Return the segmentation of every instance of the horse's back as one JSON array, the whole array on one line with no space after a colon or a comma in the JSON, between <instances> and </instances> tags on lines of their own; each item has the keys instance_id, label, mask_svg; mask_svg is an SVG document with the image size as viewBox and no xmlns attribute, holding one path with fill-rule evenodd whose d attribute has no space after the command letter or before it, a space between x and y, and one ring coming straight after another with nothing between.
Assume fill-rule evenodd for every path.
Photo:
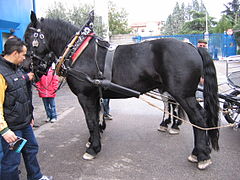
<instances>
[{"instance_id":1,"label":"horse's back","mask_svg":"<svg viewBox=\"0 0 240 180\"><path fill-rule=\"evenodd\" d=\"M192 45L188 43L180 41L176 39L168 38L164 38L166 39L159 39L151 42L152 46L151 50L153 51L154 55L158 56L156 57L161 57L162 63L169 63L173 62L178 64L179 63L185 63L183 64L189 63L193 66L202 66L202 62L201 57L198 52L196 48Z\"/></svg>"},{"instance_id":2,"label":"horse's back","mask_svg":"<svg viewBox=\"0 0 240 180\"><path fill-rule=\"evenodd\" d=\"M186 93L193 94L196 88L203 70L203 64L202 59L197 50L193 45L175 39L168 38L164 39L159 39L151 42L152 46L151 50L153 51L156 70L160 73L166 88L170 93L182 92ZM186 89L183 91L178 91L181 89Z\"/></svg>"}]
</instances>

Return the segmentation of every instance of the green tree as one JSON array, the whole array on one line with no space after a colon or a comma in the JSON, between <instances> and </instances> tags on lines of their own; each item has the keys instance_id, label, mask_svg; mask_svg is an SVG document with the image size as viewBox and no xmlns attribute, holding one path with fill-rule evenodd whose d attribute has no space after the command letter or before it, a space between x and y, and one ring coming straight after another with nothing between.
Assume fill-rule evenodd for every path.
<instances>
[{"instance_id":1,"label":"green tree","mask_svg":"<svg viewBox=\"0 0 240 180\"><path fill-rule=\"evenodd\" d=\"M178 34L182 28L183 25L185 21L185 6L183 2L180 8L178 1L173 9L173 13L169 15L166 21L166 23L164 29L165 30L164 34L170 34L168 35L174 34Z\"/></svg>"},{"instance_id":2,"label":"green tree","mask_svg":"<svg viewBox=\"0 0 240 180\"><path fill-rule=\"evenodd\" d=\"M69 22L79 27L79 29L83 26L87 19L90 11L93 9L93 6L88 4L80 4L77 6L75 6L71 9L66 9L61 2L58 3L54 2L54 7L51 7L47 12L46 17L49 18L61 19ZM101 24L100 17L95 15L94 26L95 33L99 35L100 36L104 36L106 32L106 28Z\"/></svg>"},{"instance_id":3,"label":"green tree","mask_svg":"<svg viewBox=\"0 0 240 180\"><path fill-rule=\"evenodd\" d=\"M206 30L206 16L205 12L200 12L192 11L192 20L184 23L183 27L181 31L181 34L195 34L204 33ZM213 17L209 17L208 15L208 26L211 27L215 26L217 23L214 19ZM213 31L212 28L209 28L210 33L211 32Z\"/></svg>"},{"instance_id":4,"label":"green tree","mask_svg":"<svg viewBox=\"0 0 240 180\"><path fill-rule=\"evenodd\" d=\"M93 6L88 4L82 4L84 5L74 6L73 8L69 14L69 18L72 23L77 26L82 27L83 25L87 20L89 13L93 8ZM96 34L103 37L104 36L105 36L107 31L105 26L102 24L101 17L95 15L94 20L94 30Z\"/></svg>"},{"instance_id":5,"label":"green tree","mask_svg":"<svg viewBox=\"0 0 240 180\"><path fill-rule=\"evenodd\" d=\"M229 16L230 20L231 20L233 25L237 24L239 20L240 12L240 4L238 0L234 0L231 2L227 3L227 6L225 3L224 5L226 9L226 11L225 9L222 13L228 16Z\"/></svg>"},{"instance_id":6,"label":"green tree","mask_svg":"<svg viewBox=\"0 0 240 180\"><path fill-rule=\"evenodd\" d=\"M185 7L184 3L180 9L178 3L176 3L176 5L174 9L172 14L168 16L165 26L165 30L164 34L187 34L200 33L204 33L206 30L206 17L207 11L205 6L202 0L200 0L200 4L197 0L192 0L192 3L190 3ZM210 32L214 31L210 28L215 26L217 22L215 21L213 17L208 17L208 22L209 30Z\"/></svg>"},{"instance_id":7,"label":"green tree","mask_svg":"<svg viewBox=\"0 0 240 180\"><path fill-rule=\"evenodd\" d=\"M192 0L192 11L200 12L200 8L201 10L198 0Z\"/></svg>"},{"instance_id":8,"label":"green tree","mask_svg":"<svg viewBox=\"0 0 240 180\"><path fill-rule=\"evenodd\" d=\"M174 27L172 26L173 22L173 18L172 15L169 15L167 18L164 28L164 34L166 35L170 35L174 34Z\"/></svg>"},{"instance_id":9,"label":"green tree","mask_svg":"<svg viewBox=\"0 0 240 180\"><path fill-rule=\"evenodd\" d=\"M240 4L238 0L231 0L233 1L226 4L224 4L226 9L221 13L225 14L223 16L223 18L227 19L228 24L224 24L224 27L223 25L222 30L226 31L227 29L232 28L234 30L234 34L236 41L239 47L240 45L240 12ZM239 50L238 49L238 54L240 54ZM222 21L221 23L223 23Z\"/></svg>"},{"instance_id":10,"label":"green tree","mask_svg":"<svg viewBox=\"0 0 240 180\"><path fill-rule=\"evenodd\" d=\"M80 4L70 9L66 9L61 2L57 3L55 2L53 7L49 8L47 11L46 17L49 18L58 18L72 23L80 28L86 21L88 17L89 12L93 9L93 5L85 4ZM108 2L109 10L109 30L110 30L112 34L126 34L130 32L131 32L131 30L128 26L127 21L128 21L127 16L128 16L124 8L120 9L112 2L110 1ZM103 26L101 17L95 15L94 22L94 32L100 36L105 36L107 31L106 32L106 27Z\"/></svg>"},{"instance_id":11,"label":"green tree","mask_svg":"<svg viewBox=\"0 0 240 180\"><path fill-rule=\"evenodd\" d=\"M229 29L233 28L232 21L231 17L230 19L229 16L225 15L223 15L217 24L216 27L213 28L213 33L224 33L224 30L225 32L228 28Z\"/></svg>"},{"instance_id":12,"label":"green tree","mask_svg":"<svg viewBox=\"0 0 240 180\"><path fill-rule=\"evenodd\" d=\"M116 5L116 4L111 1L109 1L108 4L109 14L108 12L109 20L109 29L112 35L117 34L127 34L131 32L131 30L132 29L128 28L128 21L127 17L128 15L125 9L124 8L120 8L120 10Z\"/></svg>"},{"instance_id":13,"label":"green tree","mask_svg":"<svg viewBox=\"0 0 240 180\"><path fill-rule=\"evenodd\" d=\"M66 21L70 21L68 15L68 8L67 10L61 2L54 2L54 3L53 7L49 8L47 11L46 17L49 18L61 19Z\"/></svg>"}]
</instances>

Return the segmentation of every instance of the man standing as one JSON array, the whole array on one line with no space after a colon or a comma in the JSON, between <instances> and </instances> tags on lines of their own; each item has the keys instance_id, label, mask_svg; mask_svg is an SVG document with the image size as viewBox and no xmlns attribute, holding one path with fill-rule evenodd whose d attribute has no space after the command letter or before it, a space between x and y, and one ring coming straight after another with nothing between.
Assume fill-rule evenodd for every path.
<instances>
[{"instance_id":1,"label":"man standing","mask_svg":"<svg viewBox=\"0 0 240 180\"><path fill-rule=\"evenodd\" d=\"M110 113L110 109L109 105L110 103L110 99L103 99L103 110L104 108L103 118L106 120L112 120L113 119L111 114Z\"/></svg>"},{"instance_id":2,"label":"man standing","mask_svg":"<svg viewBox=\"0 0 240 180\"><path fill-rule=\"evenodd\" d=\"M12 38L7 40L4 46L4 52L3 57L0 57L0 135L4 155L1 162L1 174L0 179L5 180L19 180L19 173L18 168L20 164L21 154L11 150L9 144L15 142L19 137L27 140L27 144L23 147L22 152L27 173L27 180L50 180L53 178L42 175L39 164L37 159L38 145L31 125L33 124L32 117L33 110L30 97L28 91L26 84L26 77L22 71L20 70L18 65L24 61L27 49L24 43L18 38ZM30 73L28 77L30 81L33 77Z\"/></svg>"},{"instance_id":3,"label":"man standing","mask_svg":"<svg viewBox=\"0 0 240 180\"><path fill-rule=\"evenodd\" d=\"M199 39L198 42L197 47L202 47L207 48L207 41L203 39Z\"/></svg>"}]
</instances>

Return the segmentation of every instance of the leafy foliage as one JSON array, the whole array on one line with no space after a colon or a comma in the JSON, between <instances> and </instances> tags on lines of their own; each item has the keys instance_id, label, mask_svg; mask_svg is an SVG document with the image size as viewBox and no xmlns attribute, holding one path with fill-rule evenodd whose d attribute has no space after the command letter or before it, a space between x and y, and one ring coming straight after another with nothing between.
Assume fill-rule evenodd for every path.
<instances>
[{"instance_id":1,"label":"leafy foliage","mask_svg":"<svg viewBox=\"0 0 240 180\"><path fill-rule=\"evenodd\" d=\"M48 9L46 17L49 18L58 18L72 23L80 28L86 21L88 17L89 12L93 9L93 6L88 4L80 4L77 6L75 6L71 9L66 9L61 2L55 3L57 2L54 2L54 6L49 9ZM117 6L110 1L108 2L109 12L109 29L112 35L113 34L127 34L132 31L128 27L127 20L128 22L126 10L117 8ZM95 16L94 24L95 26L95 32L102 37L106 35L107 30L102 23L102 21L101 17L97 16Z\"/></svg>"},{"instance_id":2,"label":"leafy foliage","mask_svg":"<svg viewBox=\"0 0 240 180\"><path fill-rule=\"evenodd\" d=\"M68 15L68 11L63 5L61 2L54 2L54 8L48 9L47 12L46 17L48 18L52 18L61 19L66 21L70 21Z\"/></svg>"},{"instance_id":3,"label":"leafy foliage","mask_svg":"<svg viewBox=\"0 0 240 180\"><path fill-rule=\"evenodd\" d=\"M227 25L224 26L225 31L226 30L230 28L232 28L234 30L234 34L236 41L239 47L240 45L240 4L238 0L231 0L233 1L226 4L225 5L226 10L225 10L221 13L225 14L221 17L223 18L227 21ZM239 50L238 53L239 55ZM223 23L222 21L221 23Z\"/></svg>"},{"instance_id":4,"label":"leafy foliage","mask_svg":"<svg viewBox=\"0 0 240 180\"><path fill-rule=\"evenodd\" d=\"M207 11L204 4L203 4L202 0L201 0L199 4L198 0L193 0L192 3L187 5L186 7L184 3L183 2L180 9L178 2L176 4L172 14L169 15L166 22L165 26L165 30L164 34L170 34L168 35L177 34L187 34L204 33L206 30L206 17ZM214 19L213 17L208 17L208 23L209 27L212 27L214 27L217 23ZM213 30L210 28L210 32Z\"/></svg>"},{"instance_id":5,"label":"leafy foliage","mask_svg":"<svg viewBox=\"0 0 240 180\"><path fill-rule=\"evenodd\" d=\"M233 25L238 23L240 15L240 5L238 0L234 0L231 2L227 3L227 5L224 4L224 5L226 9L226 11L225 9L222 13L228 16L231 21Z\"/></svg>"},{"instance_id":6,"label":"leafy foliage","mask_svg":"<svg viewBox=\"0 0 240 180\"><path fill-rule=\"evenodd\" d=\"M224 33L224 31L228 30L226 29L231 29L233 27L231 19L230 20L229 16L225 15L223 15L217 24L216 27L213 28L213 33Z\"/></svg>"},{"instance_id":7,"label":"leafy foliage","mask_svg":"<svg viewBox=\"0 0 240 180\"><path fill-rule=\"evenodd\" d=\"M193 34L204 33L206 30L206 16L205 12L200 12L192 11L192 20L190 21L185 22L180 32L182 34ZM215 22L213 17L208 17L208 25L211 27L217 24ZM210 28L210 32L212 31Z\"/></svg>"},{"instance_id":8,"label":"leafy foliage","mask_svg":"<svg viewBox=\"0 0 240 180\"><path fill-rule=\"evenodd\" d=\"M119 34L127 34L131 32L131 29L128 28L128 21L127 17L128 15L125 9L122 8L120 9L117 8L116 4L115 4L111 1L109 1L108 3L109 15L108 13L109 19L109 29L112 35Z\"/></svg>"},{"instance_id":9,"label":"leafy foliage","mask_svg":"<svg viewBox=\"0 0 240 180\"><path fill-rule=\"evenodd\" d=\"M57 3L55 2L53 7L49 9L48 9L46 17L49 18L56 18L64 20L69 22L81 28L82 26L86 21L88 17L89 12L93 9L93 6L85 4L79 4L79 6L75 6L71 9L66 9L61 2ZM99 16L95 16L95 23L94 23L96 35L97 34L101 36L104 36L106 32L106 30L102 24Z\"/></svg>"},{"instance_id":10,"label":"leafy foliage","mask_svg":"<svg viewBox=\"0 0 240 180\"><path fill-rule=\"evenodd\" d=\"M174 8L173 13L169 15L166 21L165 28L164 26L165 32L163 33L171 35L172 34L178 34L180 31L185 21L185 18L188 18L186 17L185 16L185 6L183 2L180 8L178 1Z\"/></svg>"}]
</instances>

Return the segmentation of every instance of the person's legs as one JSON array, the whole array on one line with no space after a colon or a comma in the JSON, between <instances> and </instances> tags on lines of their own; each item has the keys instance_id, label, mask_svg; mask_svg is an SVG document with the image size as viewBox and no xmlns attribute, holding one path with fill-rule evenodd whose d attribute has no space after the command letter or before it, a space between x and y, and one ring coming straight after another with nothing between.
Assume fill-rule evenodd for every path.
<instances>
[{"instance_id":1,"label":"person's legs","mask_svg":"<svg viewBox=\"0 0 240 180\"><path fill-rule=\"evenodd\" d=\"M104 115L108 115L110 110L109 105L110 99L103 99L104 113Z\"/></svg>"},{"instance_id":2,"label":"person's legs","mask_svg":"<svg viewBox=\"0 0 240 180\"><path fill-rule=\"evenodd\" d=\"M22 150L22 153L26 169L27 173L27 179L30 180L37 180L41 178L42 177L42 173L41 173L39 164L37 158L38 148L38 144L31 126L29 124L29 126L21 131L23 132L22 137L24 138L28 141Z\"/></svg>"},{"instance_id":3,"label":"person's legs","mask_svg":"<svg viewBox=\"0 0 240 180\"><path fill-rule=\"evenodd\" d=\"M49 98L49 103L51 111L51 119L57 119L56 106L55 102L55 98Z\"/></svg>"},{"instance_id":4,"label":"person's legs","mask_svg":"<svg viewBox=\"0 0 240 180\"><path fill-rule=\"evenodd\" d=\"M45 109L47 116L48 119L49 117L49 120L52 119L51 115L51 111L49 102L49 98L42 98L42 99Z\"/></svg>"},{"instance_id":5,"label":"person's legs","mask_svg":"<svg viewBox=\"0 0 240 180\"><path fill-rule=\"evenodd\" d=\"M9 144L4 140L2 136L1 137L1 143L4 155L3 156L1 163L1 172L0 179L5 180L19 180L19 175L18 168L20 164L21 158L21 153L16 153L15 151L11 150L9 150ZM20 131L15 131L15 133L16 135L21 137L22 136L22 132Z\"/></svg>"},{"instance_id":6,"label":"person's legs","mask_svg":"<svg viewBox=\"0 0 240 180\"><path fill-rule=\"evenodd\" d=\"M103 106L104 110L103 117L105 120L112 120L112 117L109 112L110 112L110 106L109 108L110 99L103 99Z\"/></svg>"}]
</instances>

